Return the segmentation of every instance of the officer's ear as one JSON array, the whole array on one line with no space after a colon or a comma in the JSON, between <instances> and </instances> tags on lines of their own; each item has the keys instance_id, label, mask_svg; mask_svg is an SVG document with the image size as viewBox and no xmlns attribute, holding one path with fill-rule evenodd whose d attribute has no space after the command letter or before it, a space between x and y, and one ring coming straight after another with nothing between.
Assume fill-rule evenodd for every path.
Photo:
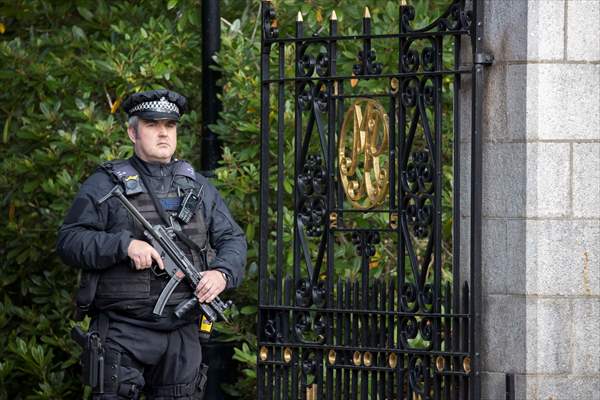
<instances>
[{"instance_id":1,"label":"officer's ear","mask_svg":"<svg viewBox=\"0 0 600 400\"><path fill-rule=\"evenodd\" d=\"M137 135L137 131L134 126L129 126L127 129L128 135L130 139L134 144L136 143Z\"/></svg>"}]
</instances>

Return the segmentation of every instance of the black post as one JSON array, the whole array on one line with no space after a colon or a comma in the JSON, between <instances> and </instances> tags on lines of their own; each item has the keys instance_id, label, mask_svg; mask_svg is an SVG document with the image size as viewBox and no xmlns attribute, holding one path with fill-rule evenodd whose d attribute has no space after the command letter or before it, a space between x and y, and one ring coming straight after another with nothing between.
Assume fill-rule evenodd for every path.
<instances>
[{"instance_id":1,"label":"black post","mask_svg":"<svg viewBox=\"0 0 600 400\"><path fill-rule=\"evenodd\" d=\"M208 126L215 123L222 108L221 101L216 97L222 90L216 85L221 74L210 67L216 64L212 58L220 48L220 12L218 0L202 0L202 93L201 99L202 103L201 113L202 125L200 172L206 176L213 176L213 171L217 166L222 154L221 144L216 135ZM232 360L234 343L220 343L217 338L212 338L207 342L203 343L204 362L209 365L207 385L205 391L205 398L216 400L230 399L221 390L220 385L225 382L234 383L236 367Z\"/></svg>"},{"instance_id":2,"label":"black post","mask_svg":"<svg viewBox=\"0 0 600 400\"><path fill-rule=\"evenodd\" d=\"M221 89L217 86L217 81L220 77L220 73L211 69L210 66L216 65L212 58L216 52L220 49L220 12L218 0L202 0L202 7L202 115L201 164L201 169L204 174L213 170L217 167L218 162L221 158L221 145L214 132L209 129L208 126L215 123L222 108L221 102L216 98Z\"/></svg>"}]
</instances>

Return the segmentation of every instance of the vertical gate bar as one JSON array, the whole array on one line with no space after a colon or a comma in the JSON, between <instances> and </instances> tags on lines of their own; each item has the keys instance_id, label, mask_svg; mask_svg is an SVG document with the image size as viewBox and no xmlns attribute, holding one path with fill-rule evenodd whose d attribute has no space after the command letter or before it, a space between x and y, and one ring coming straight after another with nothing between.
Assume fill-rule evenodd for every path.
<instances>
[{"instance_id":1,"label":"vertical gate bar","mask_svg":"<svg viewBox=\"0 0 600 400\"><path fill-rule=\"evenodd\" d=\"M380 318L379 336L378 347L383 349L387 348L387 335L389 331L388 319L387 314L382 314ZM381 281L381 289L379 303L379 309L383 311L388 311L388 305L387 301L388 297L387 284L386 278ZM380 371L379 376L379 399L385 399L386 383L386 371ZM386 354L385 352L380 352L376 358L377 366L383 366L388 362L385 358Z\"/></svg>"},{"instance_id":2,"label":"vertical gate bar","mask_svg":"<svg viewBox=\"0 0 600 400\"><path fill-rule=\"evenodd\" d=\"M390 209L391 213L396 212L396 172L395 166L396 164L396 104L395 95L392 88L390 88L389 107L388 115L389 123L389 179L390 189L389 193L390 199ZM399 87L395 90L399 91Z\"/></svg>"},{"instance_id":3,"label":"vertical gate bar","mask_svg":"<svg viewBox=\"0 0 600 400\"><path fill-rule=\"evenodd\" d=\"M369 257L367 253L367 233L362 230L361 235L362 252L361 265L360 301L358 299L359 291L356 292L356 307L363 310L369 310ZM368 346L369 330L369 317L364 313L360 313L360 319L361 325L360 333L358 337L357 346L361 347ZM361 374L361 400L367 400L368 394L368 388L366 382L368 382L368 374L366 370L363 370ZM358 324L357 326L357 334L359 333Z\"/></svg>"},{"instance_id":4,"label":"vertical gate bar","mask_svg":"<svg viewBox=\"0 0 600 400\"><path fill-rule=\"evenodd\" d=\"M395 222L397 259L400 259L400 235L399 230L401 222L400 218L401 200L399 195L400 191L400 184L396 185L396 180L400 178L396 173L396 168L401 169L395 165L398 153L397 126L398 94L400 93L401 81L398 80L395 94L392 87L390 90L390 110L389 114L390 144L390 209L395 215ZM381 371L382 383L380 393L380 399L392 399L395 374L393 368L391 372ZM394 316L391 314L383 318L386 337L381 341L381 345L391 350L395 345L393 340L394 334ZM382 293L382 310L393 311L397 309L394 306L394 280L390 276L389 283L384 283L383 287L388 286L389 290ZM389 351L383 354L383 360L382 365L389 367ZM397 72L401 72L401 67L399 63ZM396 269L399 281L400 270ZM401 54L401 47L399 47L399 54ZM400 163L400 157L398 157L398 163ZM398 261L396 261L396 268L398 265ZM390 222L392 217L390 213ZM393 224L389 225L393 228Z\"/></svg>"},{"instance_id":5,"label":"vertical gate bar","mask_svg":"<svg viewBox=\"0 0 600 400\"><path fill-rule=\"evenodd\" d=\"M452 296L451 287L450 283L447 283L445 292L444 301L444 311L447 316L444 320L444 352L450 352L452 347L451 339L452 307ZM452 376L445 375L443 381L444 383L445 399L451 399L451 387L454 382L454 380ZM444 361L445 365L449 368L452 364L452 360L450 358L444 357Z\"/></svg>"},{"instance_id":6,"label":"vertical gate bar","mask_svg":"<svg viewBox=\"0 0 600 400\"><path fill-rule=\"evenodd\" d=\"M265 399L271 400L273 392L272 388L273 376L273 370L274 366L271 364L266 364L266 372ZM272 278L268 278L266 282L266 291L265 295L267 304L269 305L273 304L273 283ZM270 311L267 315L268 320L273 321L273 315L276 311ZM272 349L267 346L269 353L269 358L273 359Z\"/></svg>"},{"instance_id":7,"label":"vertical gate bar","mask_svg":"<svg viewBox=\"0 0 600 400\"><path fill-rule=\"evenodd\" d=\"M273 304L281 304L283 300L282 286L283 282L283 266L282 262L283 244L283 181L284 177L283 173L284 163L283 157L285 153L284 148L284 124L285 102L285 84L283 80L285 76L285 44L281 41L278 48L278 111L277 144L278 148L277 155L277 183L276 206L276 261L275 268L276 274L273 300ZM282 368L275 365L275 400L280 400L281 392L281 380ZM282 326L281 310L277 314L277 325L278 334L281 334ZM274 355L277 359L281 359L282 348L274 347Z\"/></svg>"},{"instance_id":8,"label":"vertical gate bar","mask_svg":"<svg viewBox=\"0 0 600 400\"><path fill-rule=\"evenodd\" d=\"M273 370L274 380L272 380L273 394L274 400L281 400L281 379L282 369L280 365L273 363ZM280 304L279 293L277 289L279 283L276 279L272 278L270 279L271 291L271 302L274 306ZM282 317L282 310L277 310L273 312L276 330L275 338L274 336L273 341L274 343L278 341L278 338L281 333ZM279 346L273 346L272 357L274 361L281 359L281 350Z\"/></svg>"},{"instance_id":9,"label":"vertical gate bar","mask_svg":"<svg viewBox=\"0 0 600 400\"><path fill-rule=\"evenodd\" d=\"M370 257L368 250L369 243L366 232L362 231L360 239L361 241L361 287L361 297L360 302L355 303L357 308L361 308L366 311L370 309L369 298L369 267ZM361 397L362 400L368 400L368 390L369 372L364 366L364 354L363 347L369 346L370 332L370 319L367 314L362 313L360 320L362 324L362 334L359 339L357 345L361 347L362 363L356 367L364 369L360 375ZM365 13L363 19L363 34L366 38L363 40L362 75L369 75L370 73L368 66L371 48L371 18L368 8L365 6ZM358 290L355 295L358 297ZM357 328L357 335L359 333Z\"/></svg>"},{"instance_id":10,"label":"vertical gate bar","mask_svg":"<svg viewBox=\"0 0 600 400\"><path fill-rule=\"evenodd\" d=\"M352 318L352 347L358 352L360 338L359 331L359 315L353 313ZM356 280L352 284L352 296L351 309L356 309L360 308L359 297L359 284ZM358 380L359 378L357 369L352 369L352 400L358 400ZM353 360L353 356L351 359Z\"/></svg>"},{"instance_id":11,"label":"vertical gate bar","mask_svg":"<svg viewBox=\"0 0 600 400\"><path fill-rule=\"evenodd\" d=\"M474 64L472 95L472 141L471 158L472 162L471 169L471 286L471 316L472 320L470 325L471 359L474 374L471 378L471 384L470 391L472 399L480 399L480 351L481 335L474 332L481 332L481 311L482 307L481 288L481 238L482 230L481 226L482 200L482 138L483 134L482 113L483 101L482 103L484 72L482 64L477 64L481 58L476 57L482 53L483 25L483 0L475 0L473 4L474 24L473 48Z\"/></svg>"},{"instance_id":12,"label":"vertical gate bar","mask_svg":"<svg viewBox=\"0 0 600 400\"><path fill-rule=\"evenodd\" d=\"M299 64L301 41L295 41L295 79L294 83L295 91L294 98L295 110L294 143L294 201L293 205L294 209L293 228L293 292L295 293L297 284L300 277L300 250L298 226L299 191L297 185L299 172L301 168L302 125L302 110L300 106L299 98L302 83L296 79L300 74ZM292 399L297 400L300 382L299 377L299 368L301 347L293 348L292 361ZM302 15L298 11L298 17L296 21L296 30L295 35L297 39L303 37L303 26ZM295 329L296 319L296 313L292 311L291 319L293 331ZM293 306L296 306L296 297L292 296ZM301 395L303 399L306 394L301 392Z\"/></svg>"},{"instance_id":13,"label":"vertical gate bar","mask_svg":"<svg viewBox=\"0 0 600 400\"><path fill-rule=\"evenodd\" d=\"M328 175L327 200L327 205L328 213L324 222L325 226L324 233L327 237L327 308L331 309L334 303L333 291L334 287L334 236L335 232L331 229L330 219L331 211L334 207L334 184L336 175L334 166L336 138L336 101L334 97L334 89L335 83L329 79L327 84L328 96L327 95L328 107L328 144L327 171ZM330 36L328 43L328 53L329 62L328 75L333 76L337 75L336 61L337 55L336 42L333 38L337 35L337 18L334 11L330 18L329 25ZM328 366L327 377L327 399L333 399L333 375L334 367L328 363L325 364ZM327 319L328 325L326 343L331 346L334 342L332 327L334 324L334 313L327 313Z\"/></svg>"},{"instance_id":14,"label":"vertical gate bar","mask_svg":"<svg viewBox=\"0 0 600 400\"><path fill-rule=\"evenodd\" d=\"M352 315L349 311L344 314L345 325L344 334L344 339L345 346L350 347L354 346L353 340L351 320ZM346 278L345 285L345 303L346 309L352 309L352 289L350 280ZM350 393L351 382L350 373L349 369L345 368L344 371L344 399L350 399ZM348 356L348 351L344 351L344 364L348 366L351 362L352 358Z\"/></svg>"},{"instance_id":15,"label":"vertical gate bar","mask_svg":"<svg viewBox=\"0 0 600 400\"><path fill-rule=\"evenodd\" d=\"M259 289L267 274L268 251L267 247L268 229L268 173L269 156L268 152L269 142L269 121L268 117L269 113L269 84L265 82L269 77L269 63L270 45L265 42L266 37L263 28L261 38L261 118L260 127L261 131L260 148L260 195L259 202L261 206L259 225L259 267L258 271ZM258 365L259 365L257 376L257 392L260 399L264 396L264 387L265 381L264 377L265 369L263 364L261 364L257 354ZM262 336L262 311L258 312L257 337L259 341ZM263 14L263 21L265 21L265 17L269 11L271 6L268 2L263 1L261 5L261 10ZM264 294L263 290L259 290L259 309L264 303Z\"/></svg>"},{"instance_id":16,"label":"vertical gate bar","mask_svg":"<svg viewBox=\"0 0 600 400\"><path fill-rule=\"evenodd\" d=\"M284 174L284 162L283 158L285 153L284 126L285 102L285 84L283 80L285 77L285 43L281 42L279 45L279 69L278 78L279 76L278 91L278 149L277 156L278 160L277 173L277 189L276 210L277 214L276 253L276 301L279 305L283 299L282 295L283 245L283 196L284 190L283 186Z\"/></svg>"},{"instance_id":17,"label":"vertical gate bar","mask_svg":"<svg viewBox=\"0 0 600 400\"><path fill-rule=\"evenodd\" d=\"M456 73L453 78L453 188L453 244L452 257L453 261L452 265L453 281L453 303L452 308L456 314L460 312L460 292L461 276L460 249L461 213L461 165L460 161L461 155L460 149L461 145L461 136L460 121L461 107L459 94L461 87L461 74ZM460 318L452 318L452 350L457 351L459 347L460 329ZM454 69L457 70L460 66L461 35L454 35ZM453 378L454 388L454 397L458 398L458 384L457 380Z\"/></svg>"},{"instance_id":18,"label":"vertical gate bar","mask_svg":"<svg viewBox=\"0 0 600 400\"><path fill-rule=\"evenodd\" d=\"M472 320L469 318L462 318L462 335L461 352L469 352L470 334L470 328ZM462 314L470 314L470 300L469 285L465 280L462 290ZM470 376L465 376L462 380L460 388L460 399L473 399L473 397L470 397L470 387L469 382L473 382ZM462 367L461 363L459 363L459 367Z\"/></svg>"},{"instance_id":19,"label":"vertical gate bar","mask_svg":"<svg viewBox=\"0 0 600 400\"><path fill-rule=\"evenodd\" d=\"M443 138L442 133L442 75L438 75L434 79L435 95L434 93L435 105L434 115L435 133L435 180L435 205L436 215L434 225L435 232L434 235L435 246L434 265L434 302L433 309L435 313L441 312L441 284L442 268L441 251L443 238L442 237L442 187L443 183L442 170L442 142ZM440 72L443 68L442 63L443 41L443 37L440 36L435 39L435 69ZM433 319L433 345L435 350L441 350L440 331L441 333L441 319L437 317ZM434 374L434 400L440 400L441 388L439 375Z\"/></svg>"},{"instance_id":20,"label":"vertical gate bar","mask_svg":"<svg viewBox=\"0 0 600 400\"><path fill-rule=\"evenodd\" d=\"M301 159L302 133L302 109L299 100L302 82L297 79L300 74L299 64L300 54L300 48L303 44L298 41L295 44L295 129L294 152L295 157L294 168L294 205L293 254L293 271L294 285L296 285L300 276L300 250L298 226L298 208L300 204L300 195L297 185L298 177L302 170ZM296 38L303 38L303 23L300 11L296 23Z\"/></svg>"},{"instance_id":21,"label":"vertical gate bar","mask_svg":"<svg viewBox=\"0 0 600 400\"><path fill-rule=\"evenodd\" d=\"M370 347L380 348L379 335L381 328L378 321L379 317L378 313L373 313L371 318L372 322L372 325L369 330L371 338L370 341ZM373 281L370 310L378 310L378 303L380 291L380 281L378 279ZM369 379L371 383L371 399L377 399L378 387L378 373L375 369L370 369L369 374ZM372 352L371 358L372 365L377 366L377 362L378 352Z\"/></svg>"},{"instance_id":22,"label":"vertical gate bar","mask_svg":"<svg viewBox=\"0 0 600 400\"><path fill-rule=\"evenodd\" d=\"M292 305L292 292L293 282L289 276L287 276L285 281L284 292L284 301L283 305L290 306ZM283 386L282 391L284 395L282 399L286 400L290 399L289 394L289 390L290 370L289 365L286 365L284 369L283 378ZM282 330L283 340L286 344L290 342L290 312L286 310L285 313L284 323L282 325Z\"/></svg>"},{"instance_id":23,"label":"vertical gate bar","mask_svg":"<svg viewBox=\"0 0 600 400\"><path fill-rule=\"evenodd\" d=\"M336 131L340 132L344 117L345 110L343 97L344 93L344 81L342 80L340 81L336 81L336 85L338 98L337 111L337 122ZM344 201L345 197L344 190L342 185L338 183L336 186L337 190L337 207L338 211L337 216L337 224L340 228L344 226L343 218L344 214L343 210L344 206ZM338 134L336 145L336 149L339 148L339 136ZM336 170L336 178L339 178L339 175Z\"/></svg>"},{"instance_id":24,"label":"vertical gate bar","mask_svg":"<svg viewBox=\"0 0 600 400\"><path fill-rule=\"evenodd\" d=\"M300 372L300 382L299 386L301 399L304 400L313 400L308 398L307 393L307 377L302 369L303 362L307 360L307 353L308 353L307 349L303 347L298 348L299 355L298 360L298 364Z\"/></svg>"},{"instance_id":25,"label":"vertical gate bar","mask_svg":"<svg viewBox=\"0 0 600 400\"><path fill-rule=\"evenodd\" d=\"M316 355L314 358L316 371L315 372L314 383L316 383L316 388L313 384L313 392L312 396L316 399L317 397L322 398L324 391L323 374L324 370L322 365L324 360L322 355L324 354L322 349L318 349L314 351Z\"/></svg>"},{"instance_id":26,"label":"vertical gate bar","mask_svg":"<svg viewBox=\"0 0 600 400\"><path fill-rule=\"evenodd\" d=\"M336 337L335 346L341 346L347 344L342 339L344 331L343 322L343 317L342 312L336 311ZM336 367L335 384L335 397L331 397L340 400L343 398L341 391L342 387L342 380L343 370ZM340 276L337 283L337 309L342 310L344 306L343 280ZM338 350L336 352L336 358L334 365L339 362L343 362L343 355L342 351Z\"/></svg>"},{"instance_id":27,"label":"vertical gate bar","mask_svg":"<svg viewBox=\"0 0 600 400\"><path fill-rule=\"evenodd\" d=\"M299 355L301 350L300 351L300 347L296 347L298 348L293 348L292 359L291 364L292 362L291 381L291 388L292 392L291 399L296 400L298 399L299 382L299 376L298 378L299 371L299 367L300 359ZM295 325L294 315L292 313L292 323ZM295 326L292 326L292 329L295 329Z\"/></svg>"},{"instance_id":28,"label":"vertical gate bar","mask_svg":"<svg viewBox=\"0 0 600 400\"><path fill-rule=\"evenodd\" d=\"M402 228L406 217L405 212L405 197L404 190L401 183L402 175L402 171L405 155L406 112L406 108L403 103L399 100L398 105L399 116L398 121L398 133L399 137L398 144L398 202L397 245L397 291L396 306L397 311L404 311L402 305L402 297L404 288L405 270L405 240ZM402 35L399 39L399 49L398 70L400 73L404 71L402 60L405 55L404 49L406 44L406 40ZM401 349L401 322L399 317L396 326L396 348ZM405 33L404 25L402 22L403 10L408 6L404 4L399 7L399 33ZM403 373L398 375L398 390L402 392ZM405 80L403 77L399 83L399 93L401 93Z\"/></svg>"},{"instance_id":29,"label":"vertical gate bar","mask_svg":"<svg viewBox=\"0 0 600 400\"><path fill-rule=\"evenodd\" d=\"M387 336L387 349L394 349L394 324L395 318L393 314L388 315L388 325L386 330ZM395 296L394 291L395 283L393 279L390 279L388 286L388 311L395 311L394 302L394 298ZM393 368L387 375L386 398L391 399L393 394L394 380L395 375ZM385 365L391 368L389 359L391 351L385 354Z\"/></svg>"}]
</instances>

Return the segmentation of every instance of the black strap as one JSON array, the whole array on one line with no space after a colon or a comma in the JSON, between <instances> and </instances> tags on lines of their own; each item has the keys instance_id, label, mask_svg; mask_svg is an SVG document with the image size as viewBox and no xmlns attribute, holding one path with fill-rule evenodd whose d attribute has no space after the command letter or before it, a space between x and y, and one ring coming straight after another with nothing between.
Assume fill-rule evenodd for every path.
<instances>
[{"instance_id":1,"label":"black strap","mask_svg":"<svg viewBox=\"0 0 600 400\"><path fill-rule=\"evenodd\" d=\"M171 222L157 197L148 182L144 174L139 171L143 171L143 167L140 162L136 157L132 157L130 160L133 167L137 170L146 189L158 213L166 226L171 226ZM206 249L201 248L186 235L181 231L174 227L173 231L178 238L190 248L198 252L201 256L205 264L207 260L205 255Z\"/></svg>"},{"instance_id":2,"label":"black strap","mask_svg":"<svg viewBox=\"0 0 600 400\"><path fill-rule=\"evenodd\" d=\"M199 394L203 392L206 384L208 366L202 363L200 368L197 372L192 382L181 384L149 387L152 397L174 397L191 396L195 394Z\"/></svg>"}]
</instances>

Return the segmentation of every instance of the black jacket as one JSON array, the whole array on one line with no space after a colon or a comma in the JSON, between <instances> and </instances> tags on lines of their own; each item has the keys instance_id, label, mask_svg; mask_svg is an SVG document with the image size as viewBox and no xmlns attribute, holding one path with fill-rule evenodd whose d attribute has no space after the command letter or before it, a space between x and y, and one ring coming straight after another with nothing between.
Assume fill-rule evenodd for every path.
<instances>
[{"instance_id":1,"label":"black jacket","mask_svg":"<svg viewBox=\"0 0 600 400\"><path fill-rule=\"evenodd\" d=\"M133 237L132 219L128 217L126 209L113 198L99 206L96 202L112 189L116 183L106 171L98 168L82 185L58 233L57 252L66 264L86 270L102 270L127 260L127 249ZM222 270L229 275L228 287L237 287L243 278L246 258L247 246L243 232L233 219L223 200L213 185L202 175L196 173L196 179L203 187L201 204L198 212L202 212L207 225L211 247L216 251L216 255L207 268ZM142 172L156 191L164 191L173 185L173 171L177 161L165 164L143 162L138 158L145 168Z\"/></svg>"}]
</instances>

